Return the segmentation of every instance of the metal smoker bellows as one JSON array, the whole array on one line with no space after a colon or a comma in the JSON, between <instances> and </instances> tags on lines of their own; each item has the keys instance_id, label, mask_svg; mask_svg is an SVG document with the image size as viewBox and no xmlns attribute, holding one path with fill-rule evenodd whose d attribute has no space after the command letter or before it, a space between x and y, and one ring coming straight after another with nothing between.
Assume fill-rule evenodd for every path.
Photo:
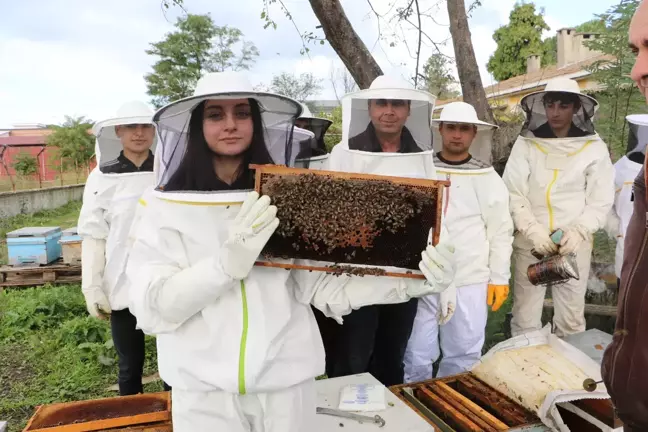
<instances>
[{"instance_id":1,"label":"metal smoker bellows","mask_svg":"<svg viewBox=\"0 0 648 432\"><path fill-rule=\"evenodd\" d=\"M256 190L261 194L268 195L278 209L279 227L264 249L263 256L269 258L301 259L328 262L335 265L327 267L314 267L260 261L258 265L339 273L368 274L423 279L422 275L413 273L418 267L421 252L427 247L430 231L433 244L437 244L440 235L442 195L443 189L450 182L430 180L291 168L271 165L256 166ZM396 267L404 271L387 273L374 267Z\"/></svg>"}]
</instances>

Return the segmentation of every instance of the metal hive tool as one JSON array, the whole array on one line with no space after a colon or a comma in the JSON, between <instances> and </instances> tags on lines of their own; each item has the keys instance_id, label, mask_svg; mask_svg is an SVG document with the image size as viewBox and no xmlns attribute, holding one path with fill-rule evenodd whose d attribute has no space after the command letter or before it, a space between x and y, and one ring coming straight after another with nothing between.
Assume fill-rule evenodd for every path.
<instances>
[{"instance_id":1,"label":"metal hive tool","mask_svg":"<svg viewBox=\"0 0 648 432\"><path fill-rule=\"evenodd\" d=\"M256 171L256 190L261 194L268 195L278 209L279 227L264 249L263 256L267 258L298 259L329 262L331 266L323 267L305 266L268 261L258 262L257 265L320 271L336 274L347 273L361 275L368 274L423 279L418 270L421 252L426 248L431 231L433 244L437 244L440 233L443 188L449 185L449 181L441 181L290 168L272 165L252 166ZM386 272L376 267L395 267L404 270L395 272Z\"/></svg>"}]
</instances>

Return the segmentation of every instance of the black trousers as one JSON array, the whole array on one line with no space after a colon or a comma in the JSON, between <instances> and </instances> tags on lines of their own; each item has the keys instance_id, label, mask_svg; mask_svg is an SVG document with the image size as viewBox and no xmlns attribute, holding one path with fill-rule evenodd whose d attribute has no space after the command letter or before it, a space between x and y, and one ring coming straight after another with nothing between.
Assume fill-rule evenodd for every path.
<instances>
[{"instance_id":1,"label":"black trousers","mask_svg":"<svg viewBox=\"0 0 648 432\"><path fill-rule=\"evenodd\" d=\"M344 317L344 322L342 326L320 314L318 319L326 352L326 371L329 378L368 372L386 386L402 384L404 379L403 358L412 329L417 310L417 299L413 299L405 303L390 305L375 305L361 308ZM327 321L323 326L320 322L322 318Z\"/></svg>"},{"instance_id":2,"label":"black trousers","mask_svg":"<svg viewBox=\"0 0 648 432\"><path fill-rule=\"evenodd\" d=\"M132 395L143 393L142 377L145 358L145 334L140 330L136 329L136 317L130 313L129 308L124 310L112 311L110 320L113 340L118 356L118 361L119 371L118 378L119 392L121 396ZM165 390L170 390L170 387L164 383Z\"/></svg>"}]
</instances>

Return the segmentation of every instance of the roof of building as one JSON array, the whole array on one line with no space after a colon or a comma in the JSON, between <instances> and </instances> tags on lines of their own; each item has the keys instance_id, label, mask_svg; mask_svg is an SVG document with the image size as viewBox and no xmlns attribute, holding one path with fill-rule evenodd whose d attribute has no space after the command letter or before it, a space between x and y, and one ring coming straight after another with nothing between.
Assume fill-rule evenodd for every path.
<instances>
[{"instance_id":1,"label":"roof of building","mask_svg":"<svg viewBox=\"0 0 648 432\"><path fill-rule=\"evenodd\" d=\"M46 145L46 136L0 136L0 146L16 146L14 147L23 146L42 146Z\"/></svg>"},{"instance_id":2,"label":"roof of building","mask_svg":"<svg viewBox=\"0 0 648 432\"><path fill-rule=\"evenodd\" d=\"M575 63L569 64L560 68L556 65L551 65L534 72L511 78L492 85L485 88L486 97L490 98L524 91L533 90L544 86L550 79L563 76L575 79L587 76L591 74L586 67L598 61L609 61L614 60L614 57L606 54L600 54L588 59ZM453 99L437 101L436 107L440 107L448 103L463 100L459 97Z\"/></svg>"}]
</instances>

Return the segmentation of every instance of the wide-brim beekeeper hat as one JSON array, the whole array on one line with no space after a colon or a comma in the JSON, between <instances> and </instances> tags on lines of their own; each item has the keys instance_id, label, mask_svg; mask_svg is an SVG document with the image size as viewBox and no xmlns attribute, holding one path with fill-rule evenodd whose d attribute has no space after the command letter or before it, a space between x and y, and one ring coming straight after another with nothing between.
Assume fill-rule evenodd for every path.
<instances>
[{"instance_id":1,"label":"wide-brim beekeeper hat","mask_svg":"<svg viewBox=\"0 0 648 432\"><path fill-rule=\"evenodd\" d=\"M410 109L409 114L404 126L409 132L420 150L425 151L432 150L432 139L430 127L430 122L436 99L435 96L426 91L414 89L410 83L398 77L382 75L376 78L368 89L361 90L345 95L342 99L342 142L348 142L352 138L364 132L367 128L371 121L368 102L372 100L401 100L408 101Z\"/></svg>"},{"instance_id":2,"label":"wide-brim beekeeper hat","mask_svg":"<svg viewBox=\"0 0 648 432\"><path fill-rule=\"evenodd\" d=\"M259 107L263 124L265 146L275 164L293 166L299 147L299 142L291 138L295 119L302 113L302 107L300 103L288 97L270 92L256 91L245 74L241 72L227 71L206 74L199 80L192 96L170 103L156 112L154 116L161 138L162 149L161 156L159 186L164 186L176 171L185 154L191 116L195 108L205 101L209 100L254 99Z\"/></svg>"},{"instance_id":3,"label":"wide-brim beekeeper hat","mask_svg":"<svg viewBox=\"0 0 648 432\"><path fill-rule=\"evenodd\" d=\"M97 163L100 167L102 163L116 159L123 149L120 138L117 136L115 127L117 126L145 124L146 125L153 125L153 109L147 104L140 101L129 101L120 106L113 117L96 123L92 126L92 132L96 137L95 151ZM157 143L157 137L155 137L150 151L155 152L155 148Z\"/></svg>"},{"instance_id":4,"label":"wide-brim beekeeper hat","mask_svg":"<svg viewBox=\"0 0 648 432\"><path fill-rule=\"evenodd\" d=\"M534 136L533 132L548 121L544 103L548 99L559 99L563 96L570 100L578 101L579 106L573 117L573 124L587 135L591 135L595 134L593 122L593 118L599 106L598 101L594 98L581 92L579 85L575 80L563 77L558 77L548 81L544 89L528 94L521 99L520 105L526 116L526 120L522 130L521 135L526 136Z\"/></svg>"}]
</instances>

